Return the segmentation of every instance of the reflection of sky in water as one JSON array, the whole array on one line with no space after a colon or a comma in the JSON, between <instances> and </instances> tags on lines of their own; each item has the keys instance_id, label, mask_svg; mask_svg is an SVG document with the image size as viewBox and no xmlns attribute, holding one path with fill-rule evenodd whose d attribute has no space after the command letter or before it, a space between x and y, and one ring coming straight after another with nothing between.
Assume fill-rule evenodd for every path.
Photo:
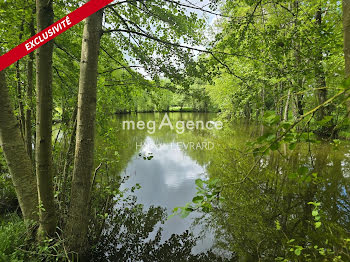
<instances>
[{"instance_id":1,"label":"reflection of sky in water","mask_svg":"<svg viewBox=\"0 0 350 262\"><path fill-rule=\"evenodd\" d=\"M350 178L349 162L348 159L350 159L350 153L347 153L344 155L347 159L342 160L341 162L342 170L344 178Z\"/></svg>"},{"instance_id":2,"label":"reflection of sky in water","mask_svg":"<svg viewBox=\"0 0 350 262\"><path fill-rule=\"evenodd\" d=\"M122 189L131 187L138 183L142 188L134 192L139 202L147 208L152 205L167 208L169 215L174 207L182 206L191 201L196 192L195 180L206 176L206 166L209 162L210 154L204 150L185 150L183 144L191 142L191 139L197 141L207 141L208 136L197 133L181 135L163 131L149 136L145 134L133 136L128 142L126 147L135 147L128 156L129 161L122 173L130 177L122 187ZM338 211L342 213L343 221L349 221L344 216L349 208L348 197L348 185L347 181L350 176L350 147L346 145L334 151L332 146L328 143L312 145L311 156L306 145L302 144L298 150L286 163L293 165L285 167L281 158L274 158L267 156L260 161L260 168L272 168L273 173L283 175L287 171L298 171L293 169L302 166L319 173L319 177L326 178L316 187L319 192L325 205L335 205ZM193 214L184 220L176 216L161 225L163 229L163 241L167 239L173 234L180 234L189 229L196 236L201 229L207 229L208 226L197 227L190 227L197 214ZM206 250L212 246L214 237L211 232L205 232L206 240L198 243L194 251L195 253ZM238 140L246 139L244 130L238 124L236 136L232 136L233 145ZM170 116L177 120L188 120L187 114L175 114ZM155 115L138 115L139 119L143 118L150 120ZM150 160L144 160L150 153L154 157ZM155 237L153 232L149 238ZM303 192L298 190L297 195ZM332 210L331 206L326 208Z\"/></svg>"},{"instance_id":3,"label":"reflection of sky in water","mask_svg":"<svg viewBox=\"0 0 350 262\"><path fill-rule=\"evenodd\" d=\"M152 205L166 207L169 215L173 208L179 206L184 206L187 202L191 201L196 192L195 179L204 177L205 168L199 165L193 160L182 152L176 143L168 144L156 144L152 138L147 137L142 146L137 153L129 163L124 173L131 177L122 185L122 189L129 188L137 183L141 185L141 189L134 191L139 203L144 204L145 208ZM191 215L185 219L176 216L167 221L162 227L164 228L163 235L163 240L167 239L173 234L180 234L190 228L192 222L195 215ZM211 236L205 241L200 243L198 249L208 249L212 244ZM143 157L138 156L139 151L144 154L152 153L154 158L150 160L144 160ZM194 233L198 232L201 228L195 228Z\"/></svg>"}]
</instances>

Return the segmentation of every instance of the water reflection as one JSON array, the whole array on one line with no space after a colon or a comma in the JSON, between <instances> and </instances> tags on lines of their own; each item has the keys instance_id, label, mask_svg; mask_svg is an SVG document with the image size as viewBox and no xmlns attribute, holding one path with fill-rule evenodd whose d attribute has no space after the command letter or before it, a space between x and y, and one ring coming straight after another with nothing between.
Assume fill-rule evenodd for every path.
<instances>
[{"instance_id":1,"label":"water reflection","mask_svg":"<svg viewBox=\"0 0 350 262\"><path fill-rule=\"evenodd\" d=\"M156 226L165 222L167 216L164 208L151 206L147 210L140 204L136 204L136 198L130 198L111 213L106 221L106 225L108 229L103 232L101 239L94 251L93 257L93 261L147 261L151 262L158 261L194 261L202 262L209 261L227 261L217 256L210 251L197 254L193 254L192 250L198 240L199 239L187 230L178 234L173 234L163 242L162 239L162 227Z\"/></svg>"},{"instance_id":2,"label":"water reflection","mask_svg":"<svg viewBox=\"0 0 350 262\"><path fill-rule=\"evenodd\" d=\"M106 254L116 252L124 241L130 245L127 249L119 252L117 257L126 252L131 257L145 261L198 261L196 254L215 248L218 255L231 252L233 262L237 257L242 261L273 261L280 256L291 261L319 261L332 259L336 256L342 256L345 261L350 261L350 257L347 253L345 240L350 237L350 212L349 185L350 163L349 143L343 142L335 148L331 143L312 144L300 144L293 152L285 148L260 160L255 171L250 173L252 165L257 159L247 152L246 142L260 136L264 130L261 126L249 123L234 123L223 131L192 130L178 135L174 130L166 129L158 130L152 135L143 130L124 131L120 124L124 120L154 120L160 122L163 114L120 115L115 121L108 141L101 140L98 142L101 159L118 159L112 172L116 175L131 176L121 188L131 187L137 183L141 185L141 189L135 192L136 200L135 205L140 204L144 209L135 211L139 217L131 215L127 231L135 237L131 240L126 240L122 237L115 240L112 235L119 236L120 226L114 229L112 217L103 247L109 247L109 250L102 249ZM211 214L201 221L201 225L191 226L195 220L204 214L196 213L185 219L175 217L170 220L163 220L175 206L183 206L192 199L196 192L195 178L212 178L219 177L225 185L222 194L225 200ZM216 117L212 114L173 113L168 115L172 122L179 121L198 120L209 121ZM187 142L201 143L205 141L213 142L215 146L213 150L197 150L180 147L178 142ZM320 203L319 210L322 226L315 228L314 207L309 202ZM158 222L147 221L152 228L147 229L147 237L142 234L144 223L153 214ZM201 257L202 261L217 261L221 259L210 253ZM303 247L301 255L290 251L294 244ZM171 260L172 251L181 255L177 260ZM315 247L326 249L326 254L322 255ZM161 206L163 215L160 215L160 210L153 206ZM152 152L152 159L144 159ZM134 250L135 246L140 246L140 252ZM197 241L199 236L204 236L203 241ZM121 216L130 216L121 210ZM113 156L114 149L118 152L118 156ZM293 244L287 242L294 238Z\"/></svg>"},{"instance_id":3,"label":"water reflection","mask_svg":"<svg viewBox=\"0 0 350 262\"><path fill-rule=\"evenodd\" d=\"M293 151L273 153L263 158L254 172L250 172L252 164L256 159L251 155L239 153L233 147L229 147L224 144L216 151L215 157L208 169L211 177L220 177L226 185L222 193L224 200L219 208L214 212L210 222L217 230L217 243L235 253L242 259L248 261L271 261L279 257L294 261L333 261L336 257L341 256L343 260L338 261L350 261L346 242L349 237L350 227L350 206L348 173L349 161L347 154L349 150L348 143L344 142L342 146L336 148L328 142L317 144L300 144L298 148ZM300 253L295 251L296 246L300 247ZM319 205L316 209L314 204ZM230 130L227 135L230 136Z\"/></svg>"},{"instance_id":4,"label":"water reflection","mask_svg":"<svg viewBox=\"0 0 350 262\"><path fill-rule=\"evenodd\" d=\"M141 189L135 192L138 202L142 204L146 207L153 205L158 205L166 208L169 215L173 208L184 205L192 199L196 192L194 180L198 178L205 178L205 168L197 163L188 156L184 154L182 150L175 144L162 144L158 147L155 142L150 136L145 139L145 146L140 150L141 154L145 154L152 152L154 156L150 162L137 155L131 160L124 173L130 176L127 182L121 188L127 188L138 183L141 185ZM189 229L193 220L196 215L184 219L177 217L167 220L163 226L163 236L162 240L168 239L173 234L180 234ZM212 246L212 240L209 235L205 240L200 242L200 250L206 250ZM173 149L169 150L170 146Z\"/></svg>"},{"instance_id":5,"label":"water reflection","mask_svg":"<svg viewBox=\"0 0 350 262\"><path fill-rule=\"evenodd\" d=\"M191 261L222 261L209 251L213 244L213 235L210 231L206 232L206 237L199 239L200 233L205 228L201 226L192 226L193 220L202 214L193 214L185 219L174 217L170 220L166 219L174 207L182 206L191 201L196 192L195 183L196 178L205 178L207 161L204 150L186 149L177 142L183 143L209 141L208 133L202 130L180 134L168 127L164 127L151 135L145 130L122 130L122 120L146 121L155 120L158 126L164 114L139 114L137 115L123 115L117 118L114 124L115 135L110 134L106 142L102 137L98 138L98 151L101 157L97 161L115 157L107 154L111 151L118 151L118 162L114 164L113 172L120 173L122 177L129 177L121 186L120 191L138 184L142 187L131 194L135 197L135 204L143 207L145 211L138 210L138 217L129 218L135 221L134 226L142 224L143 216L150 217L154 213L156 223L148 221L152 230L147 233L147 237L139 235L143 232L143 228L127 228L126 232L137 235L131 242L119 236L115 242L113 237L120 229L120 224L129 223L126 221L122 222L111 214L103 236L104 241L100 246L99 254L111 254L110 257L116 257L120 258L125 250L120 246L125 246L124 242L129 243L134 242L133 246L140 246L148 251L146 238L154 244L157 243L153 252L158 259L148 260L143 251L139 253L134 250L125 255L133 261L138 261L142 256L142 261L187 261L187 257ZM215 114L190 114L168 114L172 122L199 119L206 121L212 120ZM157 210L156 206L163 209L164 217L157 217ZM116 207L125 217L129 216L118 203ZM149 160L146 159L151 152L153 157ZM104 150L114 146L113 150ZM103 248L109 246L108 251ZM193 158L192 154L199 157Z\"/></svg>"}]
</instances>

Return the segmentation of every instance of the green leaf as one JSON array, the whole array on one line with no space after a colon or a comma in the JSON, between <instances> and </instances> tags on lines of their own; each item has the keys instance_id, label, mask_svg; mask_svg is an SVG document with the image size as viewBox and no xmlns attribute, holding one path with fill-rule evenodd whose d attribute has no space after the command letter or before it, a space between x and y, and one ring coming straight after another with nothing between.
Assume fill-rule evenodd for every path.
<instances>
[{"instance_id":1,"label":"green leaf","mask_svg":"<svg viewBox=\"0 0 350 262\"><path fill-rule=\"evenodd\" d=\"M181 218L185 218L188 217L188 216L191 212L187 210L183 210L180 215Z\"/></svg>"},{"instance_id":2,"label":"green leaf","mask_svg":"<svg viewBox=\"0 0 350 262\"><path fill-rule=\"evenodd\" d=\"M294 253L298 256L302 255L301 254L302 248L301 247L297 247L299 248L295 249Z\"/></svg>"},{"instance_id":3,"label":"green leaf","mask_svg":"<svg viewBox=\"0 0 350 262\"><path fill-rule=\"evenodd\" d=\"M289 129L291 127L292 123L290 122L282 122L281 127L285 129Z\"/></svg>"},{"instance_id":4,"label":"green leaf","mask_svg":"<svg viewBox=\"0 0 350 262\"><path fill-rule=\"evenodd\" d=\"M263 135L258 138L257 141L259 143L269 142L275 139L276 137L277 136L273 133L267 133Z\"/></svg>"},{"instance_id":5,"label":"green leaf","mask_svg":"<svg viewBox=\"0 0 350 262\"><path fill-rule=\"evenodd\" d=\"M274 125L279 123L280 121L280 116L278 115L273 111L267 111L264 116L264 122L268 125Z\"/></svg>"},{"instance_id":6,"label":"green leaf","mask_svg":"<svg viewBox=\"0 0 350 262\"><path fill-rule=\"evenodd\" d=\"M279 221L277 219L275 222L276 228L277 230L281 230L281 226Z\"/></svg>"},{"instance_id":7,"label":"green leaf","mask_svg":"<svg viewBox=\"0 0 350 262\"><path fill-rule=\"evenodd\" d=\"M317 207L321 205L321 203L315 202L308 202L309 205L313 205L313 206Z\"/></svg>"},{"instance_id":8,"label":"green leaf","mask_svg":"<svg viewBox=\"0 0 350 262\"><path fill-rule=\"evenodd\" d=\"M204 197L202 196L195 196L192 200L193 203L199 203L203 201Z\"/></svg>"},{"instance_id":9,"label":"green leaf","mask_svg":"<svg viewBox=\"0 0 350 262\"><path fill-rule=\"evenodd\" d=\"M200 179L196 179L195 182L195 183L199 188L204 189L204 181Z\"/></svg>"}]
</instances>

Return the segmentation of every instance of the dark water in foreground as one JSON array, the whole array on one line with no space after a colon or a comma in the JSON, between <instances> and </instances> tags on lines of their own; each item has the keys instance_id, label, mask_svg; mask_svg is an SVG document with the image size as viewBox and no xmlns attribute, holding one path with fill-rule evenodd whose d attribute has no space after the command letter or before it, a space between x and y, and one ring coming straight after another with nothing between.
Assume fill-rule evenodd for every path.
<instances>
[{"instance_id":1,"label":"dark water in foreground","mask_svg":"<svg viewBox=\"0 0 350 262\"><path fill-rule=\"evenodd\" d=\"M227 126L222 130L186 130L182 133L167 127L153 130L123 130L123 121L156 121L156 128L161 124L164 114L119 115L114 119L107 139L98 138L98 150L101 159L114 153L117 161L113 170L116 176L129 177L119 188L125 190L137 185L134 192L125 194L137 196L133 205L142 204L142 208L130 208L134 214L124 212L118 215L119 221L124 219L125 226L114 228L111 221L111 230L106 233L108 241L103 244L110 247L103 252L113 261L221 261L219 257L229 257L234 262L238 257L243 261L274 260L279 256L290 257L290 245L287 240L293 239L298 245L327 246L329 242L339 243L349 237L350 221L349 179L350 175L350 145L345 142L335 145L329 142L309 145L300 143L294 151L282 146L278 152L269 155L260 160L256 168L251 172L251 167L256 159L246 152L246 142L256 139L263 132L261 127L253 124L237 123ZM183 206L192 200L196 193L195 179L221 178L225 185L222 195L224 199L221 205L208 215L196 212L184 219L177 216L167 219L174 207ZM167 113L171 122L175 127L176 121L201 121L205 123L216 118L216 114L196 113ZM319 220L315 220L314 206L308 202L320 203L319 209L320 216ZM322 221L322 225L316 229L313 224L318 221ZM305 248L302 255L315 251ZM113 234L118 234L119 241L112 238ZM210 250L214 252L202 256L202 253ZM199 217L203 217L199 223L195 223ZM124 207L120 204L116 209Z\"/></svg>"}]
</instances>

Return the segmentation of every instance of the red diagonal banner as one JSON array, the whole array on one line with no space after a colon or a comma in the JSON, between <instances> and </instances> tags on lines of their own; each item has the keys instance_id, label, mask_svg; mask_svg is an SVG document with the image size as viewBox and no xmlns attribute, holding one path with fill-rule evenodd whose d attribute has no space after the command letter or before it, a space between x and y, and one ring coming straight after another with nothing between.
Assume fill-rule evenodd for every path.
<instances>
[{"instance_id":1,"label":"red diagonal banner","mask_svg":"<svg viewBox=\"0 0 350 262\"><path fill-rule=\"evenodd\" d=\"M17 61L35 50L49 41L53 39L73 26L80 22L87 17L91 15L104 7L114 0L91 0L85 4L68 15L59 20L52 25L43 30L37 34L16 47L0 57L0 71L1 71Z\"/></svg>"}]
</instances>

